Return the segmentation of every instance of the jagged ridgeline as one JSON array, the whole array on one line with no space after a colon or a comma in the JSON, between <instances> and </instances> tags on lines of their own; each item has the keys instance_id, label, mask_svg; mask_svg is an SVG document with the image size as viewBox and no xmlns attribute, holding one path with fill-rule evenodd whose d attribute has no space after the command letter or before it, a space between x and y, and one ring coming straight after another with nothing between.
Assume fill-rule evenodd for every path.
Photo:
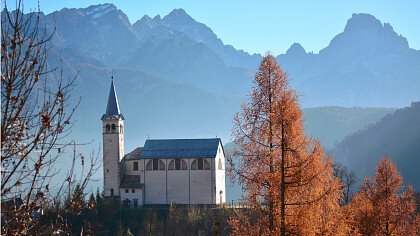
<instances>
[{"instance_id":1,"label":"jagged ridgeline","mask_svg":"<svg viewBox=\"0 0 420 236\"><path fill-rule=\"evenodd\" d=\"M88 70L116 68L120 71L124 69L137 72L130 75L119 74L125 79L139 73L136 81L142 80L141 72L168 80L192 84L202 89L224 94L244 97L250 89L253 74L261 58L259 54L250 54L226 44L206 25L195 20L182 9L176 9L162 18L158 16L139 16L139 20L132 24L124 13L112 4L103 4L81 9L65 9L46 15L44 19L51 31L55 25L56 29L53 42L53 50L63 56L64 64L72 68L73 73L82 65L89 65ZM407 39L397 33L389 23L382 23L372 15L364 14L353 14L347 23L343 22L344 31L333 38L328 46L316 53L308 52L298 43L293 44L285 54L278 55L277 59L289 74L292 85L302 93L302 104L306 107L325 105L352 106L401 107L419 99L420 80L416 79L420 76L420 51L410 48ZM81 72L80 76L86 83L90 78Z\"/></svg>"}]
</instances>

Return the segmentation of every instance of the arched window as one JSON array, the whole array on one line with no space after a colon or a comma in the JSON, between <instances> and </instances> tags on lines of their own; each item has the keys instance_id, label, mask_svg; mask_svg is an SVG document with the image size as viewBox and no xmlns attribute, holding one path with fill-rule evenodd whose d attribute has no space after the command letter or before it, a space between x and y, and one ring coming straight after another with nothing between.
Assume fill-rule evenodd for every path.
<instances>
[{"instance_id":1,"label":"arched window","mask_svg":"<svg viewBox=\"0 0 420 236\"><path fill-rule=\"evenodd\" d=\"M109 132L110 130L110 125L108 124L104 127L106 127L106 131Z\"/></svg>"},{"instance_id":2,"label":"arched window","mask_svg":"<svg viewBox=\"0 0 420 236\"><path fill-rule=\"evenodd\" d=\"M148 161L146 166L146 170L150 171L151 170L165 170L165 165L163 161L161 160L155 159L153 159Z\"/></svg>"},{"instance_id":3,"label":"arched window","mask_svg":"<svg viewBox=\"0 0 420 236\"><path fill-rule=\"evenodd\" d=\"M202 158L197 158L199 159L195 159L192 163L191 166L191 170L210 170L210 164L206 159Z\"/></svg>"},{"instance_id":4,"label":"arched window","mask_svg":"<svg viewBox=\"0 0 420 236\"><path fill-rule=\"evenodd\" d=\"M221 158L219 158L218 165L218 169L221 170L223 169L223 167L222 163Z\"/></svg>"},{"instance_id":5,"label":"arched window","mask_svg":"<svg viewBox=\"0 0 420 236\"><path fill-rule=\"evenodd\" d=\"M114 132L116 128L116 126L117 125L113 124L112 123L111 128Z\"/></svg>"},{"instance_id":6,"label":"arched window","mask_svg":"<svg viewBox=\"0 0 420 236\"><path fill-rule=\"evenodd\" d=\"M182 160L182 170L187 170L187 162L184 160Z\"/></svg>"},{"instance_id":7,"label":"arched window","mask_svg":"<svg viewBox=\"0 0 420 236\"><path fill-rule=\"evenodd\" d=\"M159 160L159 170L165 170L165 165L163 161L161 160Z\"/></svg>"},{"instance_id":8,"label":"arched window","mask_svg":"<svg viewBox=\"0 0 420 236\"><path fill-rule=\"evenodd\" d=\"M197 170L197 160L196 159L192 162L191 166L191 170Z\"/></svg>"},{"instance_id":9,"label":"arched window","mask_svg":"<svg viewBox=\"0 0 420 236\"><path fill-rule=\"evenodd\" d=\"M171 160L168 166L168 170L187 170L187 162L185 160L179 159L175 159Z\"/></svg>"},{"instance_id":10,"label":"arched window","mask_svg":"<svg viewBox=\"0 0 420 236\"><path fill-rule=\"evenodd\" d=\"M210 164L205 158L204 161L204 170L210 170Z\"/></svg>"},{"instance_id":11,"label":"arched window","mask_svg":"<svg viewBox=\"0 0 420 236\"><path fill-rule=\"evenodd\" d=\"M175 168L175 164L174 160L171 160L168 166L168 170L174 170Z\"/></svg>"},{"instance_id":12,"label":"arched window","mask_svg":"<svg viewBox=\"0 0 420 236\"><path fill-rule=\"evenodd\" d=\"M123 133L124 132L123 127L123 125L120 125L120 133Z\"/></svg>"},{"instance_id":13,"label":"arched window","mask_svg":"<svg viewBox=\"0 0 420 236\"><path fill-rule=\"evenodd\" d=\"M146 169L147 170L149 171L152 170L152 160L151 160L147 162Z\"/></svg>"}]
</instances>

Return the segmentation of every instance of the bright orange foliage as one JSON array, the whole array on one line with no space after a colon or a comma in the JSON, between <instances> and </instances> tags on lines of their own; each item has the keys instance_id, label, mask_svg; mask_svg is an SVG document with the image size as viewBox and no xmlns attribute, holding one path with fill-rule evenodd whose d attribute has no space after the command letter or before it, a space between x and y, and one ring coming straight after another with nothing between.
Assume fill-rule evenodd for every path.
<instances>
[{"instance_id":1,"label":"bright orange foliage","mask_svg":"<svg viewBox=\"0 0 420 236\"><path fill-rule=\"evenodd\" d=\"M242 106L242 112L235 115L235 125L234 134L237 147L234 152L233 157L228 159L232 166L232 173L236 174L246 194L244 197L251 207L248 212L240 211L235 218L230 221L233 231L233 235L275 235L298 234L302 235L327 234L338 234L342 231L346 231L346 227L338 224L342 218L339 202L341 192L339 180L333 176L330 157L325 157L319 141L308 138L304 135L302 113L299 107L297 93L289 87L286 73L276 63L275 59L271 54L263 57L260 67L255 76L254 86L250 101Z\"/></svg>"},{"instance_id":2,"label":"bright orange foliage","mask_svg":"<svg viewBox=\"0 0 420 236\"><path fill-rule=\"evenodd\" d=\"M373 181L366 177L360 192L355 195L352 205L354 217L353 225L354 223L355 234L372 235L418 235L420 232L420 220L415 211L415 201L412 187L408 186L405 190L402 184L403 180L394 163L385 157L383 161L379 162L377 166L377 172Z\"/></svg>"}]
</instances>

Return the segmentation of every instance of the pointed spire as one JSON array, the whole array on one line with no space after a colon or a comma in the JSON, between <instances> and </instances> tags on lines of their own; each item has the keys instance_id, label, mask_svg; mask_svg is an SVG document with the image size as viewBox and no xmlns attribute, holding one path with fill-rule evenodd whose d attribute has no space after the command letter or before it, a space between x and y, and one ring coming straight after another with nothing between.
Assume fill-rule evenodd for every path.
<instances>
[{"instance_id":1,"label":"pointed spire","mask_svg":"<svg viewBox=\"0 0 420 236\"><path fill-rule=\"evenodd\" d=\"M115 92L114 79L112 75L111 77L112 80L111 85L108 100L107 107L106 111L105 116L119 116L121 115L118 102L116 91Z\"/></svg>"}]
</instances>

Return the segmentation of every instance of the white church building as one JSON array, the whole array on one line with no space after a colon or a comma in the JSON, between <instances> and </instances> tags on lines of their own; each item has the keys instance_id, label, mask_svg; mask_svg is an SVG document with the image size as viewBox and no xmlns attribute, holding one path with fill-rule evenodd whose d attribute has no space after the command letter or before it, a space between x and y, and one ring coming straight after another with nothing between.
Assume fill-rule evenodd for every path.
<instances>
[{"instance_id":1,"label":"white church building","mask_svg":"<svg viewBox=\"0 0 420 236\"><path fill-rule=\"evenodd\" d=\"M116 91L112 80L105 114L101 118L103 125L103 167L104 179L103 188L105 196L118 196L126 207L140 207L147 204L221 204L226 202L225 177L225 159L223 147L220 138L199 139L147 139L143 147L139 147L126 155L124 148L124 117L120 111Z\"/></svg>"}]
</instances>

